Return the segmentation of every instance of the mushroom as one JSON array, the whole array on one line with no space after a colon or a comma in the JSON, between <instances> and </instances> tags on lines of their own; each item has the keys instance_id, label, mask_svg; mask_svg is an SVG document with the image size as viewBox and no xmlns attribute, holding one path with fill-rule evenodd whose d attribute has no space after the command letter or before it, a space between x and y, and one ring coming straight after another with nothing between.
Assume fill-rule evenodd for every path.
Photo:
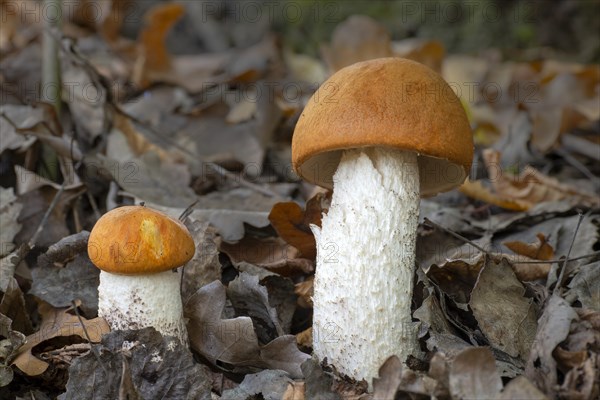
<instances>
[{"instance_id":1,"label":"mushroom","mask_svg":"<svg viewBox=\"0 0 600 400\"><path fill-rule=\"evenodd\" d=\"M192 258L195 252L194 242L187 229L181 222L155 210L142 206L123 206L107 213L98 220L90 235L88 243L88 253L92 262L100 269L99 302L98 315L106 319L112 330L140 329L151 326L165 336L173 336L179 339L181 343L187 344L187 336L180 293L180 284L181 274L174 269L183 265Z\"/></svg>"},{"instance_id":2,"label":"mushroom","mask_svg":"<svg viewBox=\"0 0 600 400\"><path fill-rule=\"evenodd\" d=\"M396 355L402 360L420 353L415 324L410 316L415 266L415 249L420 197L434 195L460 185L467 176L473 158L473 142L469 123L460 101L443 78L424 65L402 58L381 58L357 63L340 70L323 83L308 102L296 125L292 141L292 163L297 174L308 181L333 190L331 206L322 220L322 228L311 226L317 242L317 264L314 285L313 345L315 356L334 365L339 372L356 379L370 381L377 375L378 369L389 356Z\"/></svg>"}]
</instances>

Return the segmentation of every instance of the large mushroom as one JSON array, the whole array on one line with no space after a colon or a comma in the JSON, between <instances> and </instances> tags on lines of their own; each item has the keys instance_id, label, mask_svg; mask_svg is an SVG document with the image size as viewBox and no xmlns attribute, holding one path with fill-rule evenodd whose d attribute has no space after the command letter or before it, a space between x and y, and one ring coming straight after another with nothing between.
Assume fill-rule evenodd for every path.
<instances>
[{"instance_id":1,"label":"large mushroom","mask_svg":"<svg viewBox=\"0 0 600 400\"><path fill-rule=\"evenodd\" d=\"M181 275L176 269L191 259L195 252L195 245L187 229L181 222L155 210L142 206L124 206L108 212L97 221L90 235L88 243L88 253L92 262L100 269L99 302L98 316L105 318L113 330L139 329L151 326L164 335L177 337L183 344L187 344L187 336L180 294L180 283Z\"/></svg>"},{"instance_id":2,"label":"large mushroom","mask_svg":"<svg viewBox=\"0 0 600 400\"><path fill-rule=\"evenodd\" d=\"M399 58L382 58L354 64L337 72L321 86L309 101L297 123L292 140L292 160L295 170L303 179L333 190L332 202L321 228L313 227L317 243L317 263L314 287L313 347L315 355L321 360L326 359L343 374L370 382L387 356L396 355L405 360L408 355L418 355L420 349L411 315L411 304L415 266L415 249L420 197L434 195L460 185L468 175L473 155L472 133L463 107L447 83L435 72L422 64Z\"/></svg>"}]
</instances>

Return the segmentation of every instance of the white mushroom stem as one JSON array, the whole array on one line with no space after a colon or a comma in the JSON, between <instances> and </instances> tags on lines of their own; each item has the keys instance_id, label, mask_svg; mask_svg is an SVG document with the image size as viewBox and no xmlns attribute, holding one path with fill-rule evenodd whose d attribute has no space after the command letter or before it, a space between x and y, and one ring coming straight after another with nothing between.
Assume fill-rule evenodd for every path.
<instances>
[{"instance_id":1,"label":"white mushroom stem","mask_svg":"<svg viewBox=\"0 0 600 400\"><path fill-rule=\"evenodd\" d=\"M396 355L404 361L408 355L419 353L415 324L411 321L411 305L415 256L415 246L420 197L417 155L411 152L382 148L365 148L345 151L334 177L334 186L332 202L327 215L323 217L321 229L312 225L317 243L317 263L314 287L314 317L313 321L314 351L319 360L327 359L340 372L358 380L366 379L370 386L372 378L378 376L378 369L389 356Z\"/></svg>"},{"instance_id":2,"label":"white mushroom stem","mask_svg":"<svg viewBox=\"0 0 600 400\"><path fill-rule=\"evenodd\" d=\"M101 271L99 289L99 316L106 319L112 330L118 330L139 329L152 326L164 336L175 336L184 344L188 344L187 330L186 330L180 293L180 272L168 271L144 275L119 275Z\"/></svg>"}]
</instances>

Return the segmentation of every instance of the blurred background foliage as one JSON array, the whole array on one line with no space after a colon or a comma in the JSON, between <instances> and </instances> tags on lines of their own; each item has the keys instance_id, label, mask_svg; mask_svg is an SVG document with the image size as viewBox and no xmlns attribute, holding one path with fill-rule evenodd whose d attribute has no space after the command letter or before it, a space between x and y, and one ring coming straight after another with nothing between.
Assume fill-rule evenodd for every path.
<instances>
[{"instance_id":1,"label":"blurred background foliage","mask_svg":"<svg viewBox=\"0 0 600 400\"><path fill-rule=\"evenodd\" d=\"M271 29L280 34L284 45L296 52L315 56L319 54L320 44L328 41L337 25L352 15L360 14L370 16L387 28L393 40L412 38L436 39L442 42L449 53L475 53L491 48L501 49L508 58L515 60L530 60L544 58L553 58L587 63L600 61L600 17L600 0L440 0L418 1L396 0L392 1L372 0L277 0L221 1L210 0L189 2L188 7L196 10L195 17L181 22L171 36L179 38L170 44L181 53L192 52L199 50L217 51L229 46L247 46L256 42ZM138 1L136 5L136 13L142 14L158 1ZM189 34L184 42L176 32L184 28ZM129 32L133 38L137 28L136 24L129 24ZM222 32L229 36L229 43L222 43ZM221 43L211 43L210 36Z\"/></svg>"},{"instance_id":2,"label":"blurred background foliage","mask_svg":"<svg viewBox=\"0 0 600 400\"><path fill-rule=\"evenodd\" d=\"M296 51L315 54L318 50L313 44L327 41L336 25L354 13L371 16L386 27L394 40L414 37L439 40L444 44L449 53L470 53L492 48L499 48L510 53L511 58L535 58L549 55L581 62L598 62L600 58L600 40L597 35L600 30L600 0L478 0L380 1L356 0L342 1L287 0L284 2L302 5L302 17L297 20L285 17L275 21L274 28L283 33L285 39Z\"/></svg>"}]
</instances>

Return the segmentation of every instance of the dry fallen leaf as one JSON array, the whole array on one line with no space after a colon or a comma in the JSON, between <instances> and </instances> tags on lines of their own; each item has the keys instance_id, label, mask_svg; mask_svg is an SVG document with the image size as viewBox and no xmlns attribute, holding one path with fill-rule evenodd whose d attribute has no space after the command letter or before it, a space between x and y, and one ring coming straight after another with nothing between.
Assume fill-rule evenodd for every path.
<instances>
[{"instance_id":1,"label":"dry fallen leaf","mask_svg":"<svg viewBox=\"0 0 600 400\"><path fill-rule=\"evenodd\" d=\"M551 260L554 256L554 248L548 243L547 239L543 233L539 233L535 236L537 237L537 242L531 243L525 243L518 241L508 241L503 243L504 245L517 254L536 260Z\"/></svg>"},{"instance_id":2,"label":"dry fallen leaf","mask_svg":"<svg viewBox=\"0 0 600 400\"><path fill-rule=\"evenodd\" d=\"M596 358L589 357L583 364L570 370L566 375L563 383L560 388L559 393L559 398L577 398L588 399L597 398L600 393L600 388L598 383L600 376L598 372L599 363Z\"/></svg>"},{"instance_id":3,"label":"dry fallen leaf","mask_svg":"<svg viewBox=\"0 0 600 400\"><path fill-rule=\"evenodd\" d=\"M498 171L501 153L491 149L487 149L483 151L483 156L490 178L493 187L498 196L504 199L515 201L526 205L528 209L541 202L568 200L573 205L579 204L592 207L600 205L600 199L596 195L588 193L569 185L561 183L557 179L549 177L531 166L526 166L520 174L516 175L512 175L502 171Z\"/></svg>"},{"instance_id":4,"label":"dry fallen leaf","mask_svg":"<svg viewBox=\"0 0 600 400\"><path fill-rule=\"evenodd\" d=\"M314 271L314 262L304 258L300 258L297 249L287 244L279 238L255 238L247 235L236 243L234 244L223 242L219 244L220 251L228 255L234 264L245 262L253 264L284 276L292 276L301 273L309 273Z\"/></svg>"},{"instance_id":5,"label":"dry fallen leaf","mask_svg":"<svg viewBox=\"0 0 600 400\"><path fill-rule=\"evenodd\" d=\"M249 398L260 398L266 400L281 400L287 392L289 387L293 382L288 375L284 371L276 370L267 370L254 374L247 374L244 379L237 388L224 391L222 398L229 400L245 400Z\"/></svg>"},{"instance_id":6,"label":"dry fallen leaf","mask_svg":"<svg viewBox=\"0 0 600 400\"><path fill-rule=\"evenodd\" d=\"M600 313L600 290L598 290L598 284L600 281L600 261L599 261L581 266L581 271L574 277L568 285L570 292L567 296L574 295L584 307Z\"/></svg>"},{"instance_id":7,"label":"dry fallen leaf","mask_svg":"<svg viewBox=\"0 0 600 400\"><path fill-rule=\"evenodd\" d=\"M211 376L207 367L196 362L188 348L172 337L164 337L152 327L139 330L114 331L104 336L101 345L97 345L97 354L90 353L74 360L69 369L69 379L66 386L66 393L59 398L63 400L95 399L193 399L210 400Z\"/></svg>"},{"instance_id":8,"label":"dry fallen leaf","mask_svg":"<svg viewBox=\"0 0 600 400\"><path fill-rule=\"evenodd\" d=\"M99 275L100 270L93 265L87 254L87 243L89 232L84 231L68 236L50 247L46 253L39 256L37 262L37 267L32 270L32 286L29 293L57 308L68 307L74 299L80 302L80 307L84 314L90 316L97 315Z\"/></svg>"},{"instance_id":9,"label":"dry fallen leaf","mask_svg":"<svg viewBox=\"0 0 600 400\"><path fill-rule=\"evenodd\" d=\"M259 277L243 272L227 286L227 296L230 300L237 315L246 315L252 318L256 333L260 343L267 343L276 338L284 334L280 319L276 309L269 304L269 296L266 287L259 284Z\"/></svg>"},{"instance_id":10,"label":"dry fallen leaf","mask_svg":"<svg viewBox=\"0 0 600 400\"><path fill-rule=\"evenodd\" d=\"M325 203L327 199L327 195L323 193L318 193L307 202L304 210L295 202L278 203L274 205L269 215L269 219L274 228L282 239L299 250L303 258L314 259L316 256L316 243L310 227L311 224L320 226Z\"/></svg>"},{"instance_id":11,"label":"dry fallen leaf","mask_svg":"<svg viewBox=\"0 0 600 400\"><path fill-rule=\"evenodd\" d=\"M203 356L215 366L220 366L233 372L247 372L257 368L272 368L281 369L287 372L294 378L301 377L300 364L311 356L301 352L297 348L295 336L291 335L280 336L261 348L258 341L251 318L245 316L229 319L221 319L226 300L226 289L218 280L198 290L185 304L185 316L189 318L188 327L189 336L192 348Z\"/></svg>"},{"instance_id":12,"label":"dry fallen leaf","mask_svg":"<svg viewBox=\"0 0 600 400\"><path fill-rule=\"evenodd\" d=\"M14 376L14 372L10 365L14 358L18 349L25 343L25 335L11 328L12 323L11 319L0 313L0 337L5 338L0 341L0 388L7 386L12 381Z\"/></svg>"},{"instance_id":13,"label":"dry fallen leaf","mask_svg":"<svg viewBox=\"0 0 600 400\"><path fill-rule=\"evenodd\" d=\"M578 318L577 314L565 300L552 294L547 300L544 310L539 320L537 333L526 365L525 376L536 386L549 396L554 397L558 386L557 364L553 356L553 352L557 345L567 338L572 321Z\"/></svg>"},{"instance_id":14,"label":"dry fallen leaf","mask_svg":"<svg viewBox=\"0 0 600 400\"><path fill-rule=\"evenodd\" d=\"M388 358L380 368L379 371L379 378L373 378L373 397L376 399L391 399L395 398L402 380L403 364L396 355Z\"/></svg>"},{"instance_id":15,"label":"dry fallen leaf","mask_svg":"<svg viewBox=\"0 0 600 400\"><path fill-rule=\"evenodd\" d=\"M487 258L472 292L469 304L481 330L492 346L501 350L514 357L519 357L526 360L534 339L537 327L536 314L536 309L532 299L524 297L525 288L517 279L507 262L503 260L498 264Z\"/></svg>"},{"instance_id":16,"label":"dry fallen leaf","mask_svg":"<svg viewBox=\"0 0 600 400\"><path fill-rule=\"evenodd\" d=\"M312 298L314 291L314 279L315 278L311 277L306 280L302 282L296 283L294 291L298 297L298 303L301 307L308 308L312 308L313 306Z\"/></svg>"},{"instance_id":17,"label":"dry fallen leaf","mask_svg":"<svg viewBox=\"0 0 600 400\"><path fill-rule=\"evenodd\" d=\"M283 395L282 400L305 400L305 386L304 382L291 382L288 386L286 390Z\"/></svg>"},{"instance_id":18,"label":"dry fallen leaf","mask_svg":"<svg viewBox=\"0 0 600 400\"><path fill-rule=\"evenodd\" d=\"M525 282L534 281L538 279L545 279L548 275L551 269L551 263L536 262L532 259L525 257L508 254L506 255L502 255L510 264L516 276L520 281Z\"/></svg>"},{"instance_id":19,"label":"dry fallen leaf","mask_svg":"<svg viewBox=\"0 0 600 400\"><path fill-rule=\"evenodd\" d=\"M451 363L449 379L450 391L453 398L466 399L490 400L497 399L503 387L501 377L496 369L495 360L490 350L483 347L476 347L464 350L455 357Z\"/></svg>"},{"instance_id":20,"label":"dry fallen leaf","mask_svg":"<svg viewBox=\"0 0 600 400\"><path fill-rule=\"evenodd\" d=\"M501 394L500 399L505 400L523 399L532 400L547 400L549 399L524 376L519 376L508 382Z\"/></svg>"},{"instance_id":21,"label":"dry fallen leaf","mask_svg":"<svg viewBox=\"0 0 600 400\"><path fill-rule=\"evenodd\" d=\"M176 3L168 3L154 6L145 16L146 25L139 36L139 55L136 63L137 67L141 72L134 81L142 83L150 76L155 73L163 73L169 70L171 63L171 57L165 46L166 37L169 31L177 21L181 18L185 11L184 7L180 4Z\"/></svg>"},{"instance_id":22,"label":"dry fallen leaf","mask_svg":"<svg viewBox=\"0 0 600 400\"><path fill-rule=\"evenodd\" d=\"M472 181L468 179L458 188L460 192L476 200L482 201L506 209L516 211L527 211L531 206L530 204L517 199L510 199L501 197L494 193L488 188L484 186L481 181Z\"/></svg>"},{"instance_id":23,"label":"dry fallen leaf","mask_svg":"<svg viewBox=\"0 0 600 400\"><path fill-rule=\"evenodd\" d=\"M327 46L322 46L323 57L326 61L331 71L334 72L344 67L360 61L383 57L388 57L392 55L390 36L385 27L370 17L365 15L353 15L343 22L337 25L332 35L331 45Z\"/></svg>"},{"instance_id":24,"label":"dry fallen leaf","mask_svg":"<svg viewBox=\"0 0 600 400\"><path fill-rule=\"evenodd\" d=\"M5 271L0 271L0 276L5 280L1 283L6 286L0 287L0 291L4 292L1 298L0 305L0 313L11 320L11 329L25 334L29 334L33 332L33 328L27 308L24 295L16 280L12 275L6 276Z\"/></svg>"},{"instance_id":25,"label":"dry fallen leaf","mask_svg":"<svg viewBox=\"0 0 600 400\"><path fill-rule=\"evenodd\" d=\"M302 373L305 379L305 395L307 399L334 400L341 400L341 396L333 391L333 376L329 373L325 373L317 361L311 358L306 361L301 365Z\"/></svg>"},{"instance_id":26,"label":"dry fallen leaf","mask_svg":"<svg viewBox=\"0 0 600 400\"><path fill-rule=\"evenodd\" d=\"M208 222L203 221L186 219L185 223L193 239L196 246L196 251L192 259L186 263L183 273L184 273L181 292L182 299L186 299L194 293L197 289L221 278L222 266L219 260L219 252L215 241L216 237L216 231L210 227Z\"/></svg>"},{"instance_id":27,"label":"dry fallen leaf","mask_svg":"<svg viewBox=\"0 0 600 400\"><path fill-rule=\"evenodd\" d=\"M428 66L437 72L441 72L441 67L446 54L446 50L441 42L437 40L430 40L419 38L410 38L399 41L392 42L392 46L394 55L416 61Z\"/></svg>"},{"instance_id":28,"label":"dry fallen leaf","mask_svg":"<svg viewBox=\"0 0 600 400\"><path fill-rule=\"evenodd\" d=\"M24 206L15 200L17 200L12 187L8 188L0 187L0 226L2 226L0 233L0 258L5 256L14 250L15 246L13 242L14 237L21 229L21 224L19 224L18 219L20 213L23 207Z\"/></svg>"},{"instance_id":29,"label":"dry fallen leaf","mask_svg":"<svg viewBox=\"0 0 600 400\"><path fill-rule=\"evenodd\" d=\"M305 330L301 332L296 335L296 340L299 346L301 346L305 348L312 348L313 342L313 336L312 327L310 327Z\"/></svg>"},{"instance_id":30,"label":"dry fallen leaf","mask_svg":"<svg viewBox=\"0 0 600 400\"><path fill-rule=\"evenodd\" d=\"M18 354L13 363L17 367L26 374L30 376L35 376L44 373L49 366L49 364L32 355L32 349L36 346L44 341L58 337L66 337L75 335L87 340L89 334L89 340L93 343L99 343L103 335L109 333L110 329L104 318L96 318L89 320L82 317L83 326L77 316L68 313L69 309L55 309L44 303L39 306L39 311L42 316L42 322L38 331L27 337L27 342L18 350Z\"/></svg>"}]
</instances>

